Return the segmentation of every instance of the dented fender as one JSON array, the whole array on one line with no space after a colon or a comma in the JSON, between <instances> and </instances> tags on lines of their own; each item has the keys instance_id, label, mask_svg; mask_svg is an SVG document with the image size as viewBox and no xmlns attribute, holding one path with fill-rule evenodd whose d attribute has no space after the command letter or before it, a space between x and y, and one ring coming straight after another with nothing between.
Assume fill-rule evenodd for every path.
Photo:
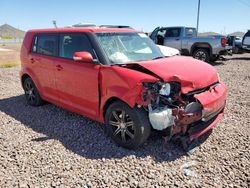
<instances>
[{"instance_id":1,"label":"dented fender","mask_svg":"<svg viewBox=\"0 0 250 188\"><path fill-rule=\"evenodd\" d=\"M100 107L99 118L101 122L104 122L103 113L103 109L108 100L114 97L126 103L132 108L137 104L142 105L143 103L141 96L142 90L143 92L143 87L142 83L145 82L155 82L159 81L159 79L151 75L124 67L118 66L114 66L106 65L108 66L103 66L100 68L99 79L100 104Z\"/></svg>"}]
</instances>

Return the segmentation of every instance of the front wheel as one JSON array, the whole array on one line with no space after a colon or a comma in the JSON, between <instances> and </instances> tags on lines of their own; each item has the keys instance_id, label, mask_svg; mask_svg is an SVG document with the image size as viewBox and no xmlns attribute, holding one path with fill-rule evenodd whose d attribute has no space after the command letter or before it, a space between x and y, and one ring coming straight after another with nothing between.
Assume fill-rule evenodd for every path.
<instances>
[{"instance_id":1,"label":"front wheel","mask_svg":"<svg viewBox=\"0 0 250 188\"><path fill-rule=\"evenodd\" d=\"M109 136L119 145L126 148L130 149L134 149L138 147L144 143L148 138L150 136L151 130L151 125L150 125L146 111L142 109L138 109L137 107L133 108L130 107L126 104L122 102L119 101L112 104L111 105L108 109L105 115L105 117L106 129Z\"/></svg>"},{"instance_id":2,"label":"front wheel","mask_svg":"<svg viewBox=\"0 0 250 188\"><path fill-rule=\"evenodd\" d=\"M200 48L200 49L195 50L193 53L193 57L196 59L198 59L205 62L209 62L210 60L210 56L207 50L205 49Z\"/></svg>"}]
</instances>

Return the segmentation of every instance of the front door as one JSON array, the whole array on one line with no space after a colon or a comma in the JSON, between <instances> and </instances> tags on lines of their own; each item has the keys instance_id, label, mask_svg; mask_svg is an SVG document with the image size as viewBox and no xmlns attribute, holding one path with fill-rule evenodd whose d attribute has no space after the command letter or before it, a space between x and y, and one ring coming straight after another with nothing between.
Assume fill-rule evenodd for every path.
<instances>
[{"instance_id":1,"label":"front door","mask_svg":"<svg viewBox=\"0 0 250 188\"><path fill-rule=\"evenodd\" d=\"M168 46L176 49L181 50L181 28L167 28L165 34L164 42L164 46Z\"/></svg>"},{"instance_id":2,"label":"front door","mask_svg":"<svg viewBox=\"0 0 250 188\"><path fill-rule=\"evenodd\" d=\"M83 33L72 33L70 34L60 34L59 39L59 57L56 63L56 86L58 90L61 105L70 110L91 117L95 117L98 113L98 102L99 97L98 90L98 79L99 69L100 65L95 64L91 63L78 62L73 60L73 56L74 52L86 51L91 53L95 59L94 51L89 41L87 36Z\"/></svg>"}]
</instances>

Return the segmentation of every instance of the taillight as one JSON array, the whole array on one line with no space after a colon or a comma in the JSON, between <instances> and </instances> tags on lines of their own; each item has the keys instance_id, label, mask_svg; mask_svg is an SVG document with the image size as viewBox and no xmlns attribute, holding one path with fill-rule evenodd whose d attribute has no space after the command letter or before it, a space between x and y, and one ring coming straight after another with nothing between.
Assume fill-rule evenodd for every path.
<instances>
[{"instance_id":1,"label":"taillight","mask_svg":"<svg viewBox=\"0 0 250 188\"><path fill-rule=\"evenodd\" d=\"M225 47L227 43L227 39L224 37L222 38L221 39L221 43L222 47Z\"/></svg>"}]
</instances>

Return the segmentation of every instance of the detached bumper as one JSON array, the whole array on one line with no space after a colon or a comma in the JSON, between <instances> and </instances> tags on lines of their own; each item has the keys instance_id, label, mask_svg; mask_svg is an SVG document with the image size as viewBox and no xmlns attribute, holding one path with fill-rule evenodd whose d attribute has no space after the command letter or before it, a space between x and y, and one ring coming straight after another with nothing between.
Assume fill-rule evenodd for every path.
<instances>
[{"instance_id":1,"label":"detached bumper","mask_svg":"<svg viewBox=\"0 0 250 188\"><path fill-rule=\"evenodd\" d=\"M223 110L222 112L218 114L213 118L206 122L202 121L191 127L188 132L190 142L191 141L192 141L201 136L208 131L214 127L215 127L215 126L222 117L224 113Z\"/></svg>"},{"instance_id":2,"label":"detached bumper","mask_svg":"<svg viewBox=\"0 0 250 188\"><path fill-rule=\"evenodd\" d=\"M203 121L207 121L215 116L224 108L226 101L227 89L225 85L221 83L217 83L219 84L213 86L207 91L203 92L199 94L194 95L194 96L201 104L203 108L202 113L202 119Z\"/></svg>"},{"instance_id":3,"label":"detached bumper","mask_svg":"<svg viewBox=\"0 0 250 188\"><path fill-rule=\"evenodd\" d=\"M189 128L188 133L191 141L199 137L215 126L217 122L221 119L224 113L223 113L226 102L226 98L227 92L226 86L220 83L212 87L208 91L195 95L195 98L201 103L203 107L202 114L202 120L194 124L193 126Z\"/></svg>"}]
</instances>

